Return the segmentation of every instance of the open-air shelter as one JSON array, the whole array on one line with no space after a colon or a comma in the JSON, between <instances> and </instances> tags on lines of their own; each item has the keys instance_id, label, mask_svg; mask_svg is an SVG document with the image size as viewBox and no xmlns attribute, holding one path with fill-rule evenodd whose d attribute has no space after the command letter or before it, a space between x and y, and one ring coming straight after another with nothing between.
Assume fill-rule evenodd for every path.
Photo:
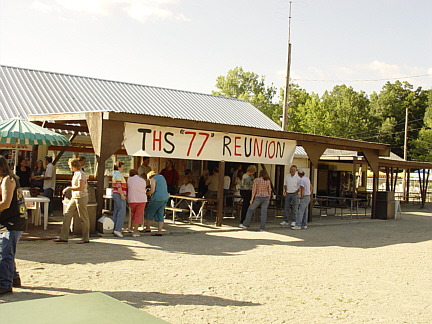
<instances>
[{"instance_id":1,"label":"open-air shelter","mask_svg":"<svg viewBox=\"0 0 432 324\"><path fill-rule=\"evenodd\" d=\"M97 188L103 188L105 167L104 161L124 146L130 155L174 156L174 154L192 159L209 159L218 161L220 178L218 191L217 224L222 225L222 198L225 161L281 165L274 175L277 180L284 176L283 166L291 162L296 145L301 145L308 155L311 181L314 182L314 172L323 153L328 148L351 151L365 159L376 175L380 167L380 157L390 156L389 146L385 144L375 143L284 131L275 123L250 104L241 100L183 91L48 72L4 66L0 66L0 102L2 109L1 119L9 118L19 115L48 128L71 134L70 140L74 146L79 136L88 135L91 139L91 144L97 159ZM97 190L97 216L102 215L103 203L103 190ZM210 149L207 158L200 149L204 147L204 141ZM373 198L378 189L376 185L378 177L374 177ZM374 216L375 197L371 209ZM196 137L196 141L192 143L191 139ZM181 136L183 140L176 142Z\"/></svg>"}]
</instances>

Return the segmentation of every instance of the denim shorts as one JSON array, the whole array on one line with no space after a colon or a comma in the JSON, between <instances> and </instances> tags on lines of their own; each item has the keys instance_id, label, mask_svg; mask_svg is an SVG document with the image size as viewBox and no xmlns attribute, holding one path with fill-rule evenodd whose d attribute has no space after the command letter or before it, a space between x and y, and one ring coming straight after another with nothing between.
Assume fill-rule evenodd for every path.
<instances>
[{"instance_id":1,"label":"denim shorts","mask_svg":"<svg viewBox=\"0 0 432 324\"><path fill-rule=\"evenodd\" d=\"M145 209L148 221L149 220L153 220L153 219L158 222L164 222L164 209L168 201L168 200L159 201L151 200L151 201L147 203L146 209Z\"/></svg>"}]
</instances>

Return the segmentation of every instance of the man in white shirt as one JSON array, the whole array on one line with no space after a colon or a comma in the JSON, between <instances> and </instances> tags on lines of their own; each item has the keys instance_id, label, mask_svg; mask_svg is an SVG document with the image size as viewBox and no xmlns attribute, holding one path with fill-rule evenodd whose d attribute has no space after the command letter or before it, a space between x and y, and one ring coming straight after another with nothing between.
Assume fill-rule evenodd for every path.
<instances>
[{"instance_id":1,"label":"man in white shirt","mask_svg":"<svg viewBox=\"0 0 432 324\"><path fill-rule=\"evenodd\" d=\"M191 179L188 175L183 178L182 184L183 183L179 190L179 195L181 196L196 197L194 185L191 183ZM180 202L179 208L185 209L189 209L190 203L189 201L189 204L184 200ZM180 218L188 218L188 214L182 212L177 216Z\"/></svg>"},{"instance_id":2,"label":"man in white shirt","mask_svg":"<svg viewBox=\"0 0 432 324\"><path fill-rule=\"evenodd\" d=\"M298 194L300 189L299 188L300 177L297 174L297 165L292 165L290 169L290 173L285 177L284 184L285 207L284 214L284 220L279 224L284 225L289 225L289 216L292 211L292 219L291 226L295 226L295 222L297 217L299 198ZM292 202L292 207L290 206Z\"/></svg>"},{"instance_id":3,"label":"man in white shirt","mask_svg":"<svg viewBox=\"0 0 432 324\"><path fill-rule=\"evenodd\" d=\"M46 165L46 170L42 178L44 181L43 186L44 192L44 196L50 199L49 206L49 215L51 216L53 213L53 194L55 189L56 183L56 173L54 165L52 163L52 157L46 155L45 160ZM43 205L41 207L41 211L44 212Z\"/></svg>"},{"instance_id":4,"label":"man in white shirt","mask_svg":"<svg viewBox=\"0 0 432 324\"><path fill-rule=\"evenodd\" d=\"M299 171L298 174L300 178L300 184L299 182L300 190L300 201L298 214L295 225L291 228L294 230L307 229L308 213L308 207L310 203L310 198L312 190L312 186L309 179L303 175L306 173L303 171Z\"/></svg>"}]
</instances>

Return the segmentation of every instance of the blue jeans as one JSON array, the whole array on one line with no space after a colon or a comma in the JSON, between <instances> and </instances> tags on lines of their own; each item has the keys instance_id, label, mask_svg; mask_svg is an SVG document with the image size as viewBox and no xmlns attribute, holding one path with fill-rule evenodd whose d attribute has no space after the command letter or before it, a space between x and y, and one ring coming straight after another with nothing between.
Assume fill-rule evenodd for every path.
<instances>
[{"instance_id":1,"label":"blue jeans","mask_svg":"<svg viewBox=\"0 0 432 324\"><path fill-rule=\"evenodd\" d=\"M22 231L9 231L5 232L1 235L0 258L0 288L12 288L13 282L13 278L20 276L16 270L15 257L16 251L16 247L22 233Z\"/></svg>"},{"instance_id":2,"label":"blue jeans","mask_svg":"<svg viewBox=\"0 0 432 324\"><path fill-rule=\"evenodd\" d=\"M292 201L292 221L295 222L297 217L299 201L299 195L297 194L291 193L287 193L285 199L284 219L284 221L288 223L289 221L290 209L290 205Z\"/></svg>"},{"instance_id":3,"label":"blue jeans","mask_svg":"<svg viewBox=\"0 0 432 324\"><path fill-rule=\"evenodd\" d=\"M255 196L253 202L249 207L246 214L246 218L244 222L243 223L244 226L248 227L252 217L252 216L256 208L261 205L261 218L260 229L263 230L265 229L265 225L267 217L267 209L269 205L270 199L269 201L269 197L261 197Z\"/></svg>"},{"instance_id":4,"label":"blue jeans","mask_svg":"<svg viewBox=\"0 0 432 324\"><path fill-rule=\"evenodd\" d=\"M49 206L49 211L48 211L51 215L53 212L53 205L52 207L53 199L53 194L54 190L51 188L45 188L44 191L43 196L48 198L50 199ZM41 203L41 211L43 214L44 210L44 205L45 204Z\"/></svg>"},{"instance_id":5,"label":"blue jeans","mask_svg":"<svg viewBox=\"0 0 432 324\"><path fill-rule=\"evenodd\" d=\"M299 210L298 216L296 219L296 226L305 226L307 225L308 217L308 207L310 203L310 195L305 195L303 199L300 199Z\"/></svg>"},{"instance_id":6,"label":"blue jeans","mask_svg":"<svg viewBox=\"0 0 432 324\"><path fill-rule=\"evenodd\" d=\"M113 219L114 225L114 231L117 231L121 233L124 222L126 214L126 200L121 200L121 195L117 193L113 193L112 195L114 203Z\"/></svg>"}]
</instances>

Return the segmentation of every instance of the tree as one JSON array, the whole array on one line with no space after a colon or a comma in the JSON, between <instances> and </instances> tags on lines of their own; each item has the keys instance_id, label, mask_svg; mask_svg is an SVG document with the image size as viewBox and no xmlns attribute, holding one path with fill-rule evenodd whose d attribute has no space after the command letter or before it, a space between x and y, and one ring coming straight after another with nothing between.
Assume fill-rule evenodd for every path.
<instances>
[{"instance_id":1,"label":"tree","mask_svg":"<svg viewBox=\"0 0 432 324\"><path fill-rule=\"evenodd\" d=\"M371 96L371 111L374 120L376 132L375 136L369 139L375 141L391 144L391 151L400 156L404 157L404 145L405 123L406 107L409 111L408 136L410 144L418 137L419 131L423 126L423 120L427 104L427 93L419 87L413 92L413 86L406 82L397 81L393 84L388 81L383 87L379 95L374 92ZM408 161L411 157L413 148L411 144L408 149Z\"/></svg>"},{"instance_id":2,"label":"tree","mask_svg":"<svg viewBox=\"0 0 432 324\"><path fill-rule=\"evenodd\" d=\"M413 149L412 148L413 159L420 161L432 162L432 89L425 91L428 98L428 101L424 117L424 127L420 130L418 138L412 141Z\"/></svg>"},{"instance_id":3,"label":"tree","mask_svg":"<svg viewBox=\"0 0 432 324\"><path fill-rule=\"evenodd\" d=\"M265 76L261 76L261 77L253 72L245 72L242 67L237 67L228 71L227 76L218 76L216 80L216 87L220 91L212 91L213 95L223 96L247 101L249 102L270 118L272 118L274 110L278 107L279 103L274 103L273 100L276 93L276 87L273 86L273 82L270 87L265 85Z\"/></svg>"},{"instance_id":4,"label":"tree","mask_svg":"<svg viewBox=\"0 0 432 324\"><path fill-rule=\"evenodd\" d=\"M304 129L301 122L302 120L302 106L310 99L310 95L305 90L301 88L296 84L290 84L289 96L288 101L292 102L292 106L288 107L287 112L287 131L304 132ZM280 118L283 114L284 90L283 88L280 88L280 98L279 103L273 113L272 118L275 121L280 122Z\"/></svg>"}]
</instances>

